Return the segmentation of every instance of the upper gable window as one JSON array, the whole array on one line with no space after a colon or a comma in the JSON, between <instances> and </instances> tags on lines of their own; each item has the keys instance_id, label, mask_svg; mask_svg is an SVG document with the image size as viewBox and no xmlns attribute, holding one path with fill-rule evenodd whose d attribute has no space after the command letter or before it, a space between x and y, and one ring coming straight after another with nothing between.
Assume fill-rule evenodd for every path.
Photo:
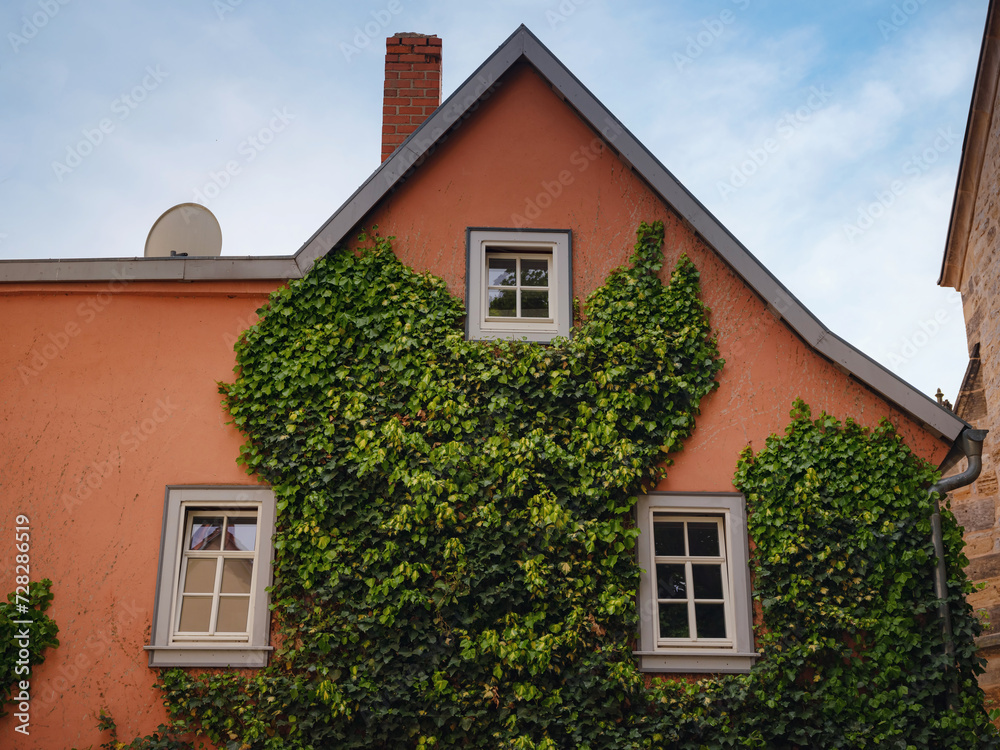
<instances>
[{"instance_id":1,"label":"upper gable window","mask_svg":"<svg viewBox=\"0 0 1000 750\"><path fill-rule=\"evenodd\" d=\"M471 340L507 338L546 342L557 336L568 336L572 325L570 250L570 231L536 231L469 229L468 234L468 250L467 265L468 286L467 335Z\"/></svg>"}]
</instances>

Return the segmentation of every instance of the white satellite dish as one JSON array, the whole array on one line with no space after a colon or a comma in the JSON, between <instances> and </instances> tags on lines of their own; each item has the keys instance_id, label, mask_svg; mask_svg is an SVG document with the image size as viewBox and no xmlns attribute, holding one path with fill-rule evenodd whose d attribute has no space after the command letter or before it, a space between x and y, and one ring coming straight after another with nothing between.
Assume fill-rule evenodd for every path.
<instances>
[{"instance_id":1,"label":"white satellite dish","mask_svg":"<svg viewBox=\"0 0 1000 750\"><path fill-rule=\"evenodd\" d=\"M183 203L168 209L154 223L146 239L144 257L195 256L220 256L222 246L222 234L219 222L209 209L196 203Z\"/></svg>"}]
</instances>

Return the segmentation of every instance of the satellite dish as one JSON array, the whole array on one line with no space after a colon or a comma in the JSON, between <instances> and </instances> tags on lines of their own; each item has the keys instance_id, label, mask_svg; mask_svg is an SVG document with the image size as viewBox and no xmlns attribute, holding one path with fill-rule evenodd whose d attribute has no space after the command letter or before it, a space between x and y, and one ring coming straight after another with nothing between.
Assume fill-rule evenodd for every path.
<instances>
[{"instance_id":1,"label":"satellite dish","mask_svg":"<svg viewBox=\"0 0 1000 750\"><path fill-rule=\"evenodd\" d=\"M196 203L183 203L169 209L158 218L151 228L146 240L144 253L145 257L196 256L220 256L222 246L222 235L219 222L209 209Z\"/></svg>"}]
</instances>

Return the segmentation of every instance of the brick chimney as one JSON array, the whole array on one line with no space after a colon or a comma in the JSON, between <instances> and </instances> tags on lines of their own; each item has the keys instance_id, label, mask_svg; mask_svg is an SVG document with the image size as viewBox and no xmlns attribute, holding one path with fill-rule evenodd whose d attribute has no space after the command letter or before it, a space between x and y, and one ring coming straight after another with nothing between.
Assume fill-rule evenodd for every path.
<instances>
[{"instance_id":1,"label":"brick chimney","mask_svg":"<svg viewBox=\"0 0 1000 750\"><path fill-rule=\"evenodd\" d=\"M385 161L406 138L422 124L441 102L442 42L435 34L431 36L413 33L398 33L387 39L385 73L381 160Z\"/></svg>"}]
</instances>

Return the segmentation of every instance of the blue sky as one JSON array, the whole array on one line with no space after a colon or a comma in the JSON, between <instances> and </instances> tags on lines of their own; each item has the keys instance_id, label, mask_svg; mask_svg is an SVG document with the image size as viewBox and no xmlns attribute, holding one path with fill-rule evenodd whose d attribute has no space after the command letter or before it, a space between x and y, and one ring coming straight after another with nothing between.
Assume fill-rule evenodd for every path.
<instances>
[{"instance_id":1,"label":"blue sky","mask_svg":"<svg viewBox=\"0 0 1000 750\"><path fill-rule=\"evenodd\" d=\"M162 212L178 202L203 201L221 221L225 255L289 254L295 251L378 165L385 37L401 30L438 34L444 41L444 90L449 95L518 25L524 22L631 131L828 327L930 395L940 386L954 400L968 359L958 293L936 287L987 5L987 0L846 0L837 4L720 0L705 2L607 2L592 0L483 2L392 0L338 4L306 0L183 0L164 4L68 0L7 0L0 16L0 258L127 257L141 255L148 230ZM217 177L235 159L240 171L228 179Z\"/></svg>"}]
</instances>

